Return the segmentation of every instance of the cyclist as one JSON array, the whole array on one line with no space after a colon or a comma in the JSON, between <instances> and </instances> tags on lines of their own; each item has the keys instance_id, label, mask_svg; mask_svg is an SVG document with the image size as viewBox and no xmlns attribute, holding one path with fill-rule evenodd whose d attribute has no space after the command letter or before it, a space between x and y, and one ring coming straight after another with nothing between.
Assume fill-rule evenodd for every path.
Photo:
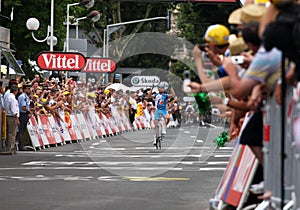
<instances>
[{"instance_id":1,"label":"cyclist","mask_svg":"<svg viewBox=\"0 0 300 210\"><path fill-rule=\"evenodd\" d=\"M195 109L192 101L189 101L187 106L185 110L185 120L186 124L193 122Z\"/></svg>"},{"instance_id":2,"label":"cyclist","mask_svg":"<svg viewBox=\"0 0 300 210\"><path fill-rule=\"evenodd\" d=\"M168 97L169 95L165 93L164 85L159 83L158 88L159 93L154 94L155 107L154 120L154 139L153 144L156 145L156 128L158 123L158 119L160 118L161 115L165 120L167 113L168 115L167 107L167 103ZM162 134L166 134L166 123L164 119L163 121L163 125Z\"/></svg>"}]
</instances>

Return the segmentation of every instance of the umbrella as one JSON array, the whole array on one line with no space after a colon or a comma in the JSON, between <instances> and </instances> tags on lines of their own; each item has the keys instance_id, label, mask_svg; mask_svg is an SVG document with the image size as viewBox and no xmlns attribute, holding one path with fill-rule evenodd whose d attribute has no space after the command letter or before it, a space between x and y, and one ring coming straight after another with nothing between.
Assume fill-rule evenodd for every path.
<instances>
[{"instance_id":1,"label":"umbrella","mask_svg":"<svg viewBox=\"0 0 300 210\"><path fill-rule=\"evenodd\" d=\"M5 65L1 65L1 73L6 74L7 74L7 66ZM10 68L9 69L9 74L16 74L14 69Z\"/></svg>"},{"instance_id":2,"label":"umbrella","mask_svg":"<svg viewBox=\"0 0 300 210\"><path fill-rule=\"evenodd\" d=\"M128 87L120 83L114 83L110 85L105 88L106 89L113 89L117 91L119 90L123 90L123 91L128 89Z\"/></svg>"}]
</instances>

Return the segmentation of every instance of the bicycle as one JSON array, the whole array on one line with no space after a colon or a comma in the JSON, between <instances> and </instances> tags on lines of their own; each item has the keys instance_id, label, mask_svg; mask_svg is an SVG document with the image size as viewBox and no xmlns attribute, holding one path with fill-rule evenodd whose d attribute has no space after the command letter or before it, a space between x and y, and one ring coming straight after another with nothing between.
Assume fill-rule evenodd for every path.
<instances>
[{"instance_id":1,"label":"bicycle","mask_svg":"<svg viewBox=\"0 0 300 210\"><path fill-rule=\"evenodd\" d=\"M164 136L163 132L162 134L163 126L163 120L164 120L162 116L161 114L160 117L159 117L156 129L156 145L155 143L156 149L161 149L161 141L163 140Z\"/></svg>"}]
</instances>

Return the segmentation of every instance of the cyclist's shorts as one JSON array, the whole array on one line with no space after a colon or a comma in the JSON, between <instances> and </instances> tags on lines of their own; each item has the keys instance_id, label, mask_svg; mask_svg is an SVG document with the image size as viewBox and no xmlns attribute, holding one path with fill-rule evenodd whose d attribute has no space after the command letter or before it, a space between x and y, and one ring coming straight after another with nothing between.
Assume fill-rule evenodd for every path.
<instances>
[{"instance_id":1,"label":"cyclist's shorts","mask_svg":"<svg viewBox=\"0 0 300 210\"><path fill-rule=\"evenodd\" d=\"M164 119L167 113L167 110L162 110L156 109L156 110L154 114L154 120L158 120L162 114L163 117Z\"/></svg>"}]
</instances>

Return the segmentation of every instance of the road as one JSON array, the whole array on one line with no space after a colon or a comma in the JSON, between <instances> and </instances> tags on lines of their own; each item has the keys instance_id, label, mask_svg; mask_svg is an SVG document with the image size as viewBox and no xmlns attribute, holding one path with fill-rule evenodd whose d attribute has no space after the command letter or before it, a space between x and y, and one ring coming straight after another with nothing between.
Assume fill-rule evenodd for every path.
<instances>
[{"instance_id":1,"label":"road","mask_svg":"<svg viewBox=\"0 0 300 210\"><path fill-rule=\"evenodd\" d=\"M104 209L138 210L157 209L166 210L171 209L180 210L184 209L197 210L207 209L209 205L209 199L213 197L233 148L231 144L221 149L215 149L212 140L224 129L218 128L207 128L192 126L190 127L170 128L163 142L161 150L156 150L152 144L153 130L142 130L124 133L116 136L97 139L34 151L23 151L14 156L0 156L1 209L10 210L20 209L25 210L41 209L45 210Z\"/></svg>"}]
</instances>

